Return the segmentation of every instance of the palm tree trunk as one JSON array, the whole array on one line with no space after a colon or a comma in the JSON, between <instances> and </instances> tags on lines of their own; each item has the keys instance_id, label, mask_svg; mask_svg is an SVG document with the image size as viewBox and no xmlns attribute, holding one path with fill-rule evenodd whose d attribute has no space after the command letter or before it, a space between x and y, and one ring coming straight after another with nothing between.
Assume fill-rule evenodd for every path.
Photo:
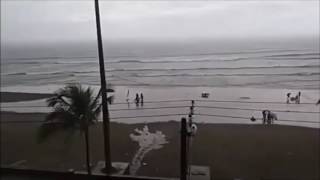
<instances>
[{"instance_id":1,"label":"palm tree trunk","mask_svg":"<svg viewBox=\"0 0 320 180\"><path fill-rule=\"evenodd\" d=\"M90 159L90 155L89 140L89 129L87 125L85 128L85 133L84 131L85 135L85 139L86 153L86 161L87 171L90 176L91 174Z\"/></svg>"}]
</instances>

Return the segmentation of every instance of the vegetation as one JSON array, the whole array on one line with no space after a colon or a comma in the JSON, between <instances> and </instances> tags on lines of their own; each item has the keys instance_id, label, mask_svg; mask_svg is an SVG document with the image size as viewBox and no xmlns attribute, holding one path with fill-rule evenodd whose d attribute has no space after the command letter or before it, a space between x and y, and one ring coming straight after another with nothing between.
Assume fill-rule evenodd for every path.
<instances>
[{"instance_id":1,"label":"vegetation","mask_svg":"<svg viewBox=\"0 0 320 180\"><path fill-rule=\"evenodd\" d=\"M94 95L93 89L89 87L84 89L81 85L75 85L69 85L55 92L53 96L47 99L48 106L53 108L53 111L48 114L45 121L41 126L39 130L38 137L39 142L42 142L57 131L65 130L71 133L75 132L75 130L80 130L84 135L85 144L86 148L86 163L88 174L91 174L90 161L89 134L89 126L94 124L96 122L101 111L101 105L99 102L100 92L96 95Z\"/></svg>"}]
</instances>

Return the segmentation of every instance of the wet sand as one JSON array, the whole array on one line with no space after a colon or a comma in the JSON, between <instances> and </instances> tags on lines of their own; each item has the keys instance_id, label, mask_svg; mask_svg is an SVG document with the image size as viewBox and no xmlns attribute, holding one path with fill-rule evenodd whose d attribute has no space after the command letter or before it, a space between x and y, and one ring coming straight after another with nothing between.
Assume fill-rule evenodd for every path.
<instances>
[{"instance_id":1,"label":"wet sand","mask_svg":"<svg viewBox=\"0 0 320 180\"><path fill-rule=\"evenodd\" d=\"M209 124L199 123L198 132L192 143L192 164L210 166L211 174L214 179L232 179L236 178L249 179L319 179L319 150L320 143L319 139L320 129L277 125L266 127L261 125L229 124ZM22 160L26 160L25 166L37 169L67 170L71 168L76 169L85 169L85 157L83 137L78 131L66 139L66 134L62 132L57 134L43 144L37 144L36 132L40 124L34 123L1 123L1 162L3 166ZM149 152L142 161L146 164L137 171L137 175L169 177L179 177L179 126L179 122L156 122L148 124L150 132L161 131L166 135L168 143L163 148ZM137 128L141 129L146 124L126 124L111 122L111 152L113 161L131 161L139 147L137 143L132 141L129 136ZM103 150L102 127L100 123L91 127L90 131L92 163L103 160ZM17 113L1 112L1 121L10 121L43 120L46 114L38 113Z\"/></svg>"},{"instance_id":2,"label":"wet sand","mask_svg":"<svg viewBox=\"0 0 320 180\"><path fill-rule=\"evenodd\" d=\"M27 101L40 99L47 98L53 95L51 94L46 94L32 93L28 93L10 92L1 92L0 97L0 102L12 102Z\"/></svg>"},{"instance_id":3,"label":"wet sand","mask_svg":"<svg viewBox=\"0 0 320 180\"><path fill-rule=\"evenodd\" d=\"M111 121L132 124L148 122L164 122L172 120L179 121L183 116L186 117L190 111L191 99L195 100L195 114L199 114L194 117L196 122L212 123L251 124L261 124L262 114L262 110L281 111L276 113L279 120L274 123L278 124L320 128L320 121L319 117L320 113L319 106L315 105L320 93L316 90L302 91L301 104L286 104L286 92L295 92L291 90L279 89L232 88L187 87L156 87L133 87L115 86L114 103L109 106L111 118L112 117ZM19 101L25 98L31 98L38 94L20 93L12 93L18 102L13 102L1 103L2 111L12 111L22 113L45 113L52 110L46 106L46 99L41 99L26 101ZM135 93L144 93L144 105L136 106L134 102ZM200 98L202 90L210 93L209 98ZM129 99L130 104L126 104L126 96L128 89L130 90ZM149 116L145 118L117 118L120 117L134 117L136 116ZM256 122L251 122L250 119L253 115L257 120ZM300 122L301 120L306 121L312 121L312 123ZM169 114L180 114L171 116L162 116ZM43 92L54 92L55 87L51 91L47 90ZM162 102L167 100L174 100L174 102ZM162 108L164 107L181 107L179 108ZM206 116L208 115L218 115L218 117ZM229 118L231 116L244 118ZM231 102L215 102L222 101L233 101ZM265 102L277 102L275 103L263 103ZM249 103L251 102L262 102L260 103ZM37 96L44 96L40 94ZM289 111L296 111L297 113Z\"/></svg>"}]
</instances>

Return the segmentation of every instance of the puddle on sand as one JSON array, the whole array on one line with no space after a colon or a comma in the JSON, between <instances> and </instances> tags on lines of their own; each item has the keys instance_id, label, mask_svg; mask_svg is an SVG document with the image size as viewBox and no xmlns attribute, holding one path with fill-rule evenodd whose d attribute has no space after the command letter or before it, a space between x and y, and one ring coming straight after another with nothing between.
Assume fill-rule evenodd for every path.
<instances>
[{"instance_id":1,"label":"puddle on sand","mask_svg":"<svg viewBox=\"0 0 320 180\"><path fill-rule=\"evenodd\" d=\"M146 124L142 130L136 129L135 130L135 134L130 134L130 138L134 141L138 142L139 144L139 148L137 152L135 154L130 164L130 168L129 171L130 175L135 175L137 171L141 166L141 163L145 155L152 150L154 150L162 148L164 144L168 143L168 142L165 137L165 136L161 131L157 131L154 133L149 132L148 126Z\"/></svg>"}]
</instances>

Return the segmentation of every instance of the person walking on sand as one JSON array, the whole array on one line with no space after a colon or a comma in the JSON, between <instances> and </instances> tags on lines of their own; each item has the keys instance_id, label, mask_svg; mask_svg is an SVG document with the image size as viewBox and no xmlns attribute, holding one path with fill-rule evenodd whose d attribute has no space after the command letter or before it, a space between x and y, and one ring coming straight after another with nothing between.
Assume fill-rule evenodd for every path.
<instances>
[{"instance_id":1,"label":"person walking on sand","mask_svg":"<svg viewBox=\"0 0 320 180\"><path fill-rule=\"evenodd\" d=\"M291 103L290 102L290 97L291 93L287 93L287 104Z\"/></svg>"},{"instance_id":2,"label":"person walking on sand","mask_svg":"<svg viewBox=\"0 0 320 180\"><path fill-rule=\"evenodd\" d=\"M144 99L143 93L140 93L140 98L141 104L143 107Z\"/></svg>"},{"instance_id":3,"label":"person walking on sand","mask_svg":"<svg viewBox=\"0 0 320 180\"><path fill-rule=\"evenodd\" d=\"M135 101L137 106L139 105L140 97L139 99L139 94L137 92L136 95Z\"/></svg>"}]
</instances>

